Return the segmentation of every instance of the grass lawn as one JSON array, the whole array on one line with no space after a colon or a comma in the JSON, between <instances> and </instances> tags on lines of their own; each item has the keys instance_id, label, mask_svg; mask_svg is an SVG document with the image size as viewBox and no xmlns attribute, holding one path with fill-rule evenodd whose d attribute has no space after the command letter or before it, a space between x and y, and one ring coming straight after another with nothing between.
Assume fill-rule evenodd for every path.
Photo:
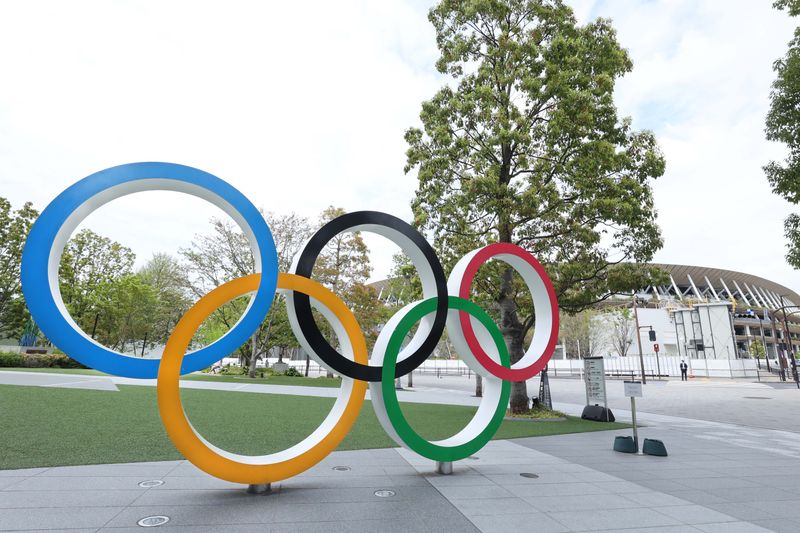
<instances>
[{"instance_id":1,"label":"grass lawn","mask_svg":"<svg viewBox=\"0 0 800 533\"><path fill-rule=\"evenodd\" d=\"M329 387L339 387L341 383L341 378L328 378L324 376L317 377L289 376L278 375L259 378L250 378L245 376L223 375L194 373L181 377L181 380L229 382L242 383L282 385ZM106 374L93 369L33 368L0 368L0 371L38 372L72 374L105 376Z\"/></svg>"},{"instance_id":2,"label":"grass lawn","mask_svg":"<svg viewBox=\"0 0 800 533\"><path fill-rule=\"evenodd\" d=\"M120 392L0 385L0 469L86 464L170 460L181 458L164 431L158 414L155 387L119 386ZM252 455L264 454L284 449L296 443L312 432L327 414L334 400L329 398L186 389L181 392L184 406L194 427L209 441L229 451ZM454 434L468 422L475 410L471 407L406 403L403 408L410 422L425 438L438 439ZM571 418L563 422L505 421L494 438L526 437L625 428L624 424L593 422ZM343 450L397 446L384 431L367 400L354 427L338 448Z\"/></svg>"}]
</instances>

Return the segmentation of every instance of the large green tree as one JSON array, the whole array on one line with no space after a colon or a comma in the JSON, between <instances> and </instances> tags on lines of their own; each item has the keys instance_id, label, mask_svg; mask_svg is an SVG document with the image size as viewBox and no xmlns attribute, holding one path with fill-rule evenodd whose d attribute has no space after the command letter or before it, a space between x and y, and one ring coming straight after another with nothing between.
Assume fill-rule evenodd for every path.
<instances>
[{"instance_id":1,"label":"large green tree","mask_svg":"<svg viewBox=\"0 0 800 533\"><path fill-rule=\"evenodd\" d=\"M62 298L73 319L85 331L95 337L99 322L108 308L101 309L102 293L111 290L111 286L125 276L132 274L135 255L130 248L85 228L76 234L66 244L59 267L59 279Z\"/></svg>"},{"instance_id":2,"label":"large green tree","mask_svg":"<svg viewBox=\"0 0 800 533\"><path fill-rule=\"evenodd\" d=\"M773 83L770 98L770 106L766 120L766 139L786 144L789 152L784 162L772 161L763 168L774 193L794 204L800 203L800 28L798 28L789 44L789 48L785 56L774 63L773 68L777 76ZM800 215L793 213L787 217L784 227L788 243L787 261L796 268L800 268ZM780 0L773 3L776 8L787 10L790 16L797 16L800 12L800 0Z\"/></svg>"},{"instance_id":3,"label":"large green tree","mask_svg":"<svg viewBox=\"0 0 800 533\"><path fill-rule=\"evenodd\" d=\"M28 317L21 291L20 276L20 266L22 253L26 237L38 213L29 202L24 204L20 209L13 211L10 201L0 196L0 337L7 336L18 338Z\"/></svg>"},{"instance_id":4,"label":"large green tree","mask_svg":"<svg viewBox=\"0 0 800 533\"><path fill-rule=\"evenodd\" d=\"M647 285L654 271L642 265L662 246L650 182L664 173L665 162L652 132L633 130L630 118L619 118L612 96L616 80L633 68L629 56L618 42L610 20L601 19L579 26L570 7L559 0L442 0L429 13L440 55L435 67L453 79L421 106L421 128L412 127L404 134L408 145L406 171L418 171L418 188L412 205L416 224L430 234L446 266L474 247L497 241L519 244L542 261L554 282L561 309L575 312L614 294ZM497 318L514 363L520 359L536 319L529 298L510 267L486 266L483 275L490 283L476 286L476 298L484 300ZM512 411L526 410L528 398L525 382L514 384L511 403Z\"/></svg>"}]
</instances>

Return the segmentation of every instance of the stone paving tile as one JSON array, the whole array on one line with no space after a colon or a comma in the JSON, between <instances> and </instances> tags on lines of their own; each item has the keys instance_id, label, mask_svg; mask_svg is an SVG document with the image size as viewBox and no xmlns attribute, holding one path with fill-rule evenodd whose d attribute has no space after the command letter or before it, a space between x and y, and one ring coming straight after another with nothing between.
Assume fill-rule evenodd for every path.
<instances>
[{"instance_id":1,"label":"stone paving tile","mask_svg":"<svg viewBox=\"0 0 800 533\"><path fill-rule=\"evenodd\" d=\"M581 511L568 511L547 513L550 517L563 524L572 531L592 531L608 529L632 529L641 530L648 527L682 525L682 521L647 508L634 508L632 509L618 509L596 510L591 512Z\"/></svg>"},{"instance_id":2,"label":"stone paving tile","mask_svg":"<svg viewBox=\"0 0 800 533\"><path fill-rule=\"evenodd\" d=\"M635 492L627 493L623 496L643 507L658 507L678 505L686 505L691 503L686 500L674 496L653 491L644 491L640 490Z\"/></svg>"},{"instance_id":3,"label":"stone paving tile","mask_svg":"<svg viewBox=\"0 0 800 533\"><path fill-rule=\"evenodd\" d=\"M0 509L47 508L100 507L122 507L130 505L138 498L143 495L143 491L123 490L111 490L61 491L47 490L43 491L6 491L0 498Z\"/></svg>"},{"instance_id":4,"label":"stone paving tile","mask_svg":"<svg viewBox=\"0 0 800 533\"><path fill-rule=\"evenodd\" d=\"M528 497L522 498L539 511L547 513L565 511L590 511L606 509L612 509L635 508L641 507L639 504L621 495L607 494L600 494L581 497L556 496L548 495L546 492L545 495L534 497Z\"/></svg>"},{"instance_id":5,"label":"stone paving tile","mask_svg":"<svg viewBox=\"0 0 800 533\"><path fill-rule=\"evenodd\" d=\"M723 489L717 489L712 493L708 491L692 490L679 490L681 491L671 493L671 495L681 498L693 503L701 505L706 505L720 503L726 503L730 501L720 496L719 492ZM730 489L732 490L741 491L741 489Z\"/></svg>"},{"instance_id":6,"label":"stone paving tile","mask_svg":"<svg viewBox=\"0 0 800 533\"><path fill-rule=\"evenodd\" d=\"M762 508L739 502L740 503L707 504L707 507L714 510L728 515L740 520L750 521L757 520L771 519L775 517L769 508Z\"/></svg>"},{"instance_id":7,"label":"stone paving tile","mask_svg":"<svg viewBox=\"0 0 800 533\"><path fill-rule=\"evenodd\" d=\"M5 477L27 477L37 475L42 473L48 470L48 468L30 468L27 469L0 470L0 478Z\"/></svg>"},{"instance_id":8,"label":"stone paving tile","mask_svg":"<svg viewBox=\"0 0 800 533\"><path fill-rule=\"evenodd\" d=\"M526 513L522 514L515 514L483 516L476 516L471 519L474 524L484 533L507 533L510 531L529 531L539 533L561 533L570 531L567 527L551 518L543 513Z\"/></svg>"},{"instance_id":9,"label":"stone paving tile","mask_svg":"<svg viewBox=\"0 0 800 533\"><path fill-rule=\"evenodd\" d=\"M640 492L644 489L641 485L628 481L612 481L608 482L595 482L591 484L603 492L606 492L618 494L623 494L635 492Z\"/></svg>"},{"instance_id":10,"label":"stone paving tile","mask_svg":"<svg viewBox=\"0 0 800 533\"><path fill-rule=\"evenodd\" d=\"M0 530L7 531L63 528L67 524L76 528L98 528L104 525L116 515L124 510L124 507L73 507L67 508L0 509Z\"/></svg>"},{"instance_id":11,"label":"stone paving tile","mask_svg":"<svg viewBox=\"0 0 800 533\"><path fill-rule=\"evenodd\" d=\"M3 491L46 491L50 490L63 491L121 490L137 490L144 491L146 490L137 486L140 481L152 479L166 479L159 477L124 477L94 476L88 475L84 477L75 475L51 477L47 475L41 475L27 478L14 485L8 487Z\"/></svg>"},{"instance_id":12,"label":"stone paving tile","mask_svg":"<svg viewBox=\"0 0 800 533\"><path fill-rule=\"evenodd\" d=\"M262 502L256 502L254 497L250 502L239 502L216 506L206 505L166 505L133 507L119 509L115 516L109 517L110 521L99 525L107 527L136 527L137 521L145 517L161 515L170 517L170 526L216 526L219 530L224 526L241 524L270 523L275 515L275 508Z\"/></svg>"},{"instance_id":13,"label":"stone paving tile","mask_svg":"<svg viewBox=\"0 0 800 533\"><path fill-rule=\"evenodd\" d=\"M495 485L483 486L459 486L441 486L437 487L438 491L446 498L450 500L483 499L510 498L514 497L514 493L500 486Z\"/></svg>"},{"instance_id":14,"label":"stone paving tile","mask_svg":"<svg viewBox=\"0 0 800 533\"><path fill-rule=\"evenodd\" d=\"M766 501L754 500L746 504L749 506L769 510L773 518L781 518L798 519L800 516L800 499L793 500L790 500L777 502L773 501Z\"/></svg>"},{"instance_id":15,"label":"stone paving tile","mask_svg":"<svg viewBox=\"0 0 800 533\"><path fill-rule=\"evenodd\" d=\"M780 533L797 533L800 529L800 520L786 519L771 519L769 520L758 520L752 521L753 524Z\"/></svg>"},{"instance_id":16,"label":"stone paving tile","mask_svg":"<svg viewBox=\"0 0 800 533\"><path fill-rule=\"evenodd\" d=\"M695 527L683 525L684 526L665 526L645 527L641 527L626 529L603 529L602 533L698 533L699 530Z\"/></svg>"},{"instance_id":17,"label":"stone paving tile","mask_svg":"<svg viewBox=\"0 0 800 533\"><path fill-rule=\"evenodd\" d=\"M761 486L753 490L738 488L723 488L714 490L712 493L727 502L738 502L749 503L755 500L776 501L784 501L798 498L798 494L785 489L774 487Z\"/></svg>"},{"instance_id":18,"label":"stone paving tile","mask_svg":"<svg viewBox=\"0 0 800 533\"><path fill-rule=\"evenodd\" d=\"M695 527L704 533L765 533L773 531L772 529L766 529L758 525L747 522L725 522L727 523L705 524L700 524ZM791 530L795 533L798 530Z\"/></svg>"},{"instance_id":19,"label":"stone paving tile","mask_svg":"<svg viewBox=\"0 0 800 533\"><path fill-rule=\"evenodd\" d=\"M675 518L686 524L694 525L696 524L734 522L738 520L733 517L703 506L694 504L688 504L679 506L669 506L659 507L657 511L668 516Z\"/></svg>"},{"instance_id":20,"label":"stone paving tile","mask_svg":"<svg viewBox=\"0 0 800 533\"><path fill-rule=\"evenodd\" d=\"M12 486L28 478L25 477L4 476L6 477L0 477L0 490L2 490Z\"/></svg>"},{"instance_id":21,"label":"stone paving tile","mask_svg":"<svg viewBox=\"0 0 800 533\"><path fill-rule=\"evenodd\" d=\"M595 484L583 482L577 483L549 484L545 486L531 485L506 485L507 489L516 495L522 497L534 497L539 495L562 496L582 496L604 494L611 492Z\"/></svg>"},{"instance_id":22,"label":"stone paving tile","mask_svg":"<svg viewBox=\"0 0 800 533\"><path fill-rule=\"evenodd\" d=\"M539 511L528 502L520 498L505 498L501 499L478 499L456 500L448 500L468 518L485 515L500 516L514 514L535 513Z\"/></svg>"},{"instance_id":23,"label":"stone paving tile","mask_svg":"<svg viewBox=\"0 0 800 533\"><path fill-rule=\"evenodd\" d=\"M162 466L152 465L124 464L111 464L109 465L91 465L58 467L50 468L47 472L47 477L75 476L122 477L135 477L143 479L151 479L166 475L179 468L182 468L182 465L167 464ZM208 475L203 472L202 475Z\"/></svg>"},{"instance_id":24,"label":"stone paving tile","mask_svg":"<svg viewBox=\"0 0 800 533\"><path fill-rule=\"evenodd\" d=\"M496 485L493 481L483 475L458 473L450 475L442 475L436 474L424 476L424 479L434 487L465 486L479 486Z\"/></svg>"}]
</instances>

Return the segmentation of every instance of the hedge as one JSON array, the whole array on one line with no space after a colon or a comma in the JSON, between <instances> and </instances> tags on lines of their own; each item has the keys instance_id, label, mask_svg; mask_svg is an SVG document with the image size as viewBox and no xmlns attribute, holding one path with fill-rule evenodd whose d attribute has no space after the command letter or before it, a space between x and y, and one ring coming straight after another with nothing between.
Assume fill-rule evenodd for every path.
<instances>
[{"instance_id":1,"label":"hedge","mask_svg":"<svg viewBox=\"0 0 800 533\"><path fill-rule=\"evenodd\" d=\"M61 354L48 354L44 355L32 354L23 354L11 352L0 352L0 367L43 368L88 368L68 356Z\"/></svg>"}]
</instances>

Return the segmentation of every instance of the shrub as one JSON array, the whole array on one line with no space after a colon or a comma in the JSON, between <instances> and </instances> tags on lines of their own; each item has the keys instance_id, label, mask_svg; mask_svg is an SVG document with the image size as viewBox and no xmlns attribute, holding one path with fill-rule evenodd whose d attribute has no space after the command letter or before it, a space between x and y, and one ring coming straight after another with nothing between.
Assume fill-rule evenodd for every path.
<instances>
[{"instance_id":1,"label":"shrub","mask_svg":"<svg viewBox=\"0 0 800 533\"><path fill-rule=\"evenodd\" d=\"M22 367L22 355L17 353L5 352L0 352L0 367Z\"/></svg>"},{"instance_id":2,"label":"shrub","mask_svg":"<svg viewBox=\"0 0 800 533\"><path fill-rule=\"evenodd\" d=\"M0 367L42 368L89 368L63 354L31 354L9 353L0 353Z\"/></svg>"},{"instance_id":3,"label":"shrub","mask_svg":"<svg viewBox=\"0 0 800 533\"><path fill-rule=\"evenodd\" d=\"M239 366L228 365L222 369L220 373L224 375L243 375L246 373L245 369Z\"/></svg>"},{"instance_id":4,"label":"shrub","mask_svg":"<svg viewBox=\"0 0 800 533\"><path fill-rule=\"evenodd\" d=\"M302 375L297 369L291 366L290 365L284 373L285 376L298 377Z\"/></svg>"}]
</instances>

